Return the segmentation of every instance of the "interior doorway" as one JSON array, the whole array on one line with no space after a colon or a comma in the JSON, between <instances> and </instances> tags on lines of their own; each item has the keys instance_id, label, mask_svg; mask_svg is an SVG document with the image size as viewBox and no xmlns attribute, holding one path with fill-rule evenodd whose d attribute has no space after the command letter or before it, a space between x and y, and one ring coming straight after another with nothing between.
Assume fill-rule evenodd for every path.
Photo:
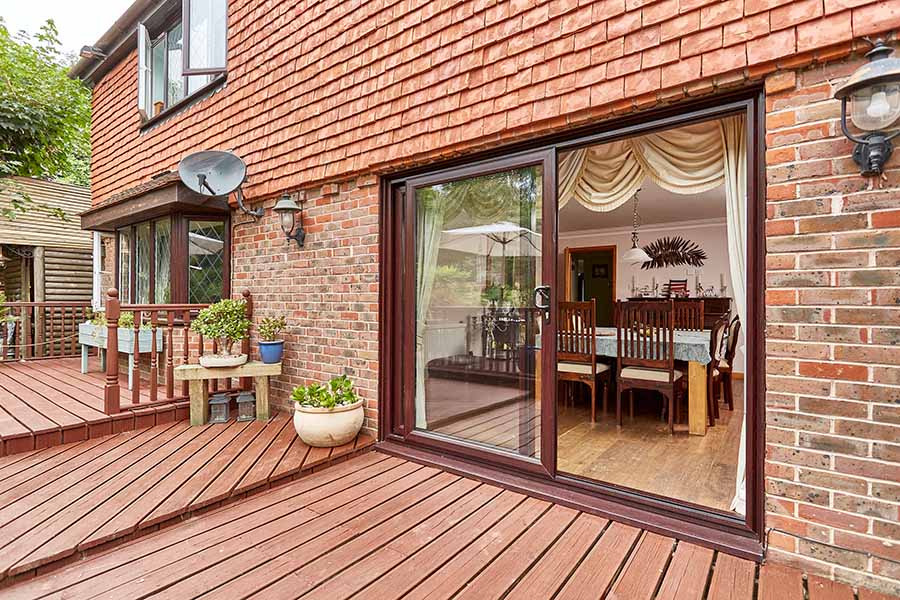
<instances>
[{"instance_id":1,"label":"interior doorway","mask_svg":"<svg viewBox=\"0 0 900 600\"><path fill-rule=\"evenodd\" d=\"M598 326L612 326L616 293L616 276L617 248L614 244L602 246L578 247L565 247L565 300L580 302L592 298L596 300L596 321Z\"/></svg>"}]
</instances>

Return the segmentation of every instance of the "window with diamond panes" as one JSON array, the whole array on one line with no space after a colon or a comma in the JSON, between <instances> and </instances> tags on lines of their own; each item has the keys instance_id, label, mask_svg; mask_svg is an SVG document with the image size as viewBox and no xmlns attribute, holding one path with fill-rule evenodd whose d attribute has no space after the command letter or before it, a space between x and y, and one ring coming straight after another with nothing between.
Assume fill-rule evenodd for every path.
<instances>
[{"instance_id":1,"label":"window with diamond panes","mask_svg":"<svg viewBox=\"0 0 900 600\"><path fill-rule=\"evenodd\" d=\"M154 242L155 262L154 303L169 303L171 299L170 267L171 255L171 220L167 217L154 222Z\"/></svg>"},{"instance_id":2,"label":"window with diamond panes","mask_svg":"<svg viewBox=\"0 0 900 600\"><path fill-rule=\"evenodd\" d=\"M199 220L190 220L188 231L188 303L212 303L221 299L224 291L225 228L225 223L221 221Z\"/></svg>"}]
</instances>

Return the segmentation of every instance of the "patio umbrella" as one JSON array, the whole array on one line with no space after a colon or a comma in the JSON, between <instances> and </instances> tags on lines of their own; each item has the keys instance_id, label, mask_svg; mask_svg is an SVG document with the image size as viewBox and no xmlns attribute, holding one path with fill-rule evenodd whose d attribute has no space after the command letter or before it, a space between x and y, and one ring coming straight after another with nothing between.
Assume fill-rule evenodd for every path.
<instances>
[{"instance_id":1,"label":"patio umbrella","mask_svg":"<svg viewBox=\"0 0 900 600\"><path fill-rule=\"evenodd\" d=\"M446 230L442 232L441 248L466 252L483 256L539 256L541 252L541 235L525 227L519 226L507 221L502 221L494 223ZM517 244L509 246L519 240L526 242Z\"/></svg>"}]
</instances>

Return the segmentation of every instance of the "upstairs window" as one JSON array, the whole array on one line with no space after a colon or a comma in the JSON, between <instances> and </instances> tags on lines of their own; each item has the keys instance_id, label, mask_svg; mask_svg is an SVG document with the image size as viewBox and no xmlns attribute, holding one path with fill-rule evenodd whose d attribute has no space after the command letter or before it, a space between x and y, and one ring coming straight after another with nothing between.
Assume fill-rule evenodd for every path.
<instances>
[{"instance_id":1,"label":"upstairs window","mask_svg":"<svg viewBox=\"0 0 900 600\"><path fill-rule=\"evenodd\" d=\"M144 121L150 119L177 105L185 99L200 91L226 71L227 0L183 0L181 11L163 27L153 31L143 23L138 26L138 107Z\"/></svg>"}]
</instances>

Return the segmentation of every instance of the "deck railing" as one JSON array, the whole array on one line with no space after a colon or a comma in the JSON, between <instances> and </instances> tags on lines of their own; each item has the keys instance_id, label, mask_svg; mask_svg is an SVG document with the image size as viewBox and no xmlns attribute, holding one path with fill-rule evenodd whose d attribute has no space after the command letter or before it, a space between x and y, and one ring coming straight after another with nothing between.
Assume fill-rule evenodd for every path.
<instances>
[{"instance_id":1,"label":"deck railing","mask_svg":"<svg viewBox=\"0 0 900 600\"><path fill-rule=\"evenodd\" d=\"M188 398L188 382L183 382L177 391L173 372L177 364L196 364L207 347L214 352L218 350L216 340L204 340L202 336L192 332L190 328L191 321L206 304L120 304L117 289L111 289L108 293L106 305L107 337L106 375L104 397L104 409L107 415L120 412L120 378L118 321L123 312L130 312L134 314L133 337L133 346L130 350L134 357L131 375L131 403L149 405ZM143 385L141 367L141 331L149 329L149 353L144 349L144 355L149 354L149 365L146 380L150 400L142 402ZM227 389L249 389L249 380L241 380L239 386L233 386L230 380L212 380L209 385L213 392ZM246 302L248 317L252 317L252 299L248 290L242 295ZM242 351L249 354L249 339L242 342ZM158 363L161 351L164 355L162 366ZM160 387L165 395L160 397Z\"/></svg>"},{"instance_id":2,"label":"deck railing","mask_svg":"<svg viewBox=\"0 0 900 600\"><path fill-rule=\"evenodd\" d=\"M78 340L79 324L91 316L91 302L56 301L56 302L3 302L0 306L0 361L16 361L46 358L58 358L77 356L80 351Z\"/></svg>"}]
</instances>

